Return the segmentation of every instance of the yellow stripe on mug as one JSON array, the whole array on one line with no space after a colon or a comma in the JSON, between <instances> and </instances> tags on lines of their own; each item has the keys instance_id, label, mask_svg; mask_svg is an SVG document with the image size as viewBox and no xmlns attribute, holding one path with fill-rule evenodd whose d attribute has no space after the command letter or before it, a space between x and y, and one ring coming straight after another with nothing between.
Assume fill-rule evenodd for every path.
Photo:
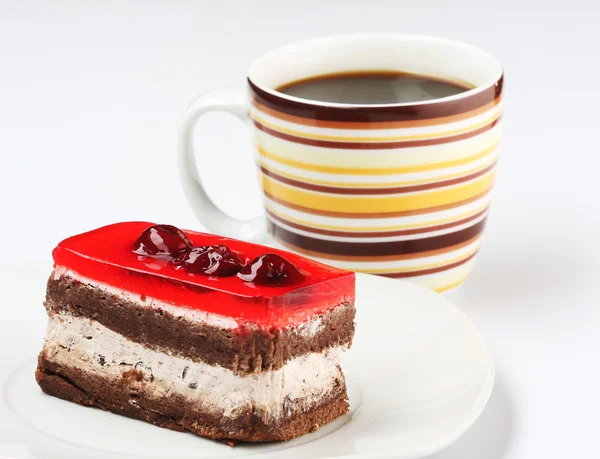
<instances>
[{"instance_id":1,"label":"yellow stripe on mug","mask_svg":"<svg viewBox=\"0 0 600 459\"><path fill-rule=\"evenodd\" d=\"M322 193L303 190L280 183L266 176L262 176L263 189L270 195L291 204L317 210L336 212L359 213L377 213L424 209L446 205L465 200L486 192L492 187L495 176L495 171L491 171L485 175L468 183L436 190L398 196L335 196Z\"/></svg>"}]
</instances>

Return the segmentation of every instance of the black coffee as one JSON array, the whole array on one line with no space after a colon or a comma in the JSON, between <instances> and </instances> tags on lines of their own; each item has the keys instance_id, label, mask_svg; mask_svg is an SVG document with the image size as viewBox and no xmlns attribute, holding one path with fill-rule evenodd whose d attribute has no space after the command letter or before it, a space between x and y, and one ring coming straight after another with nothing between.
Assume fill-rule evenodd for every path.
<instances>
[{"instance_id":1,"label":"black coffee","mask_svg":"<svg viewBox=\"0 0 600 459\"><path fill-rule=\"evenodd\" d=\"M323 75L293 82L277 88L278 92L305 99L327 102L354 104L380 104L407 103L431 100L456 95L472 88L452 82L436 79L430 77L396 72L359 72Z\"/></svg>"}]
</instances>

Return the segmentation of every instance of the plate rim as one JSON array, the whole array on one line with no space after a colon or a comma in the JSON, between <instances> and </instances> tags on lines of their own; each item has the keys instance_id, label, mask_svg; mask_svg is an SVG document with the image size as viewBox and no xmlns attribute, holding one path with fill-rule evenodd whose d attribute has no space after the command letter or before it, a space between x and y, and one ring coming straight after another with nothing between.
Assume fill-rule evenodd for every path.
<instances>
[{"instance_id":1,"label":"plate rim","mask_svg":"<svg viewBox=\"0 0 600 459\"><path fill-rule=\"evenodd\" d=\"M372 453L365 455L352 455L336 456L335 459L372 459L394 457L400 459L412 459L431 455L445 449L457 440L472 427L483 412L488 403L495 385L496 373L495 363L488 343L484 336L469 317L452 301L445 294L434 291L422 285L401 279L394 279L367 273L355 272L357 279L361 278L382 280L386 283L401 283L406 288L413 289L444 303L450 312L460 317L472 330L479 339L486 358L487 368L486 378L482 383L477 399L468 414L456 430L442 438L433 446L422 448L415 448L409 451L405 450L397 450L378 453Z\"/></svg>"}]
</instances>

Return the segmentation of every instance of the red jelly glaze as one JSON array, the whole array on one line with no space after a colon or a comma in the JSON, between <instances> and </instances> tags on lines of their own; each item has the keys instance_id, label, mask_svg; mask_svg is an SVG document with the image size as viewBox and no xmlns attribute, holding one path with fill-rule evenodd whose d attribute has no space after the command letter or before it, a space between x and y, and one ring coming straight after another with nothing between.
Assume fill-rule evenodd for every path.
<instances>
[{"instance_id":1,"label":"red jelly glaze","mask_svg":"<svg viewBox=\"0 0 600 459\"><path fill-rule=\"evenodd\" d=\"M266 253L278 254L297 267L305 274L297 283L282 285L259 285L243 281L235 276L229 277L212 277L201 274L188 273L167 260L141 256L132 252L132 245L143 231L154 224L146 222L125 222L111 225L68 238L60 243L53 251L55 267L63 267L73 271L83 277L146 297L162 301L176 306L214 313L233 318L240 324L255 324L262 328L281 328L301 322L316 314L329 310L341 303L354 301L354 273L331 267L285 251L214 235L185 230L193 246L225 245L238 254L246 263Z\"/></svg>"}]
</instances>

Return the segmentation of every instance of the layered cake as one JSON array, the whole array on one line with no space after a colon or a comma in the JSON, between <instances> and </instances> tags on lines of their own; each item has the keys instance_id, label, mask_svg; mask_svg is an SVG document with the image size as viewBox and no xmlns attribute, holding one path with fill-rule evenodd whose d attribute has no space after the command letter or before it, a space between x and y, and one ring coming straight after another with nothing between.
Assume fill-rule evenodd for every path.
<instances>
[{"instance_id":1,"label":"layered cake","mask_svg":"<svg viewBox=\"0 0 600 459\"><path fill-rule=\"evenodd\" d=\"M45 306L49 316L47 334L36 372L37 383L49 395L139 419L161 426L217 439L259 442L290 439L314 430L349 411L345 381L339 363L341 353L351 345L354 329L354 275L283 251L231 239L143 222L124 222L104 227L63 240L53 251L54 269L48 282Z\"/></svg>"}]
</instances>

